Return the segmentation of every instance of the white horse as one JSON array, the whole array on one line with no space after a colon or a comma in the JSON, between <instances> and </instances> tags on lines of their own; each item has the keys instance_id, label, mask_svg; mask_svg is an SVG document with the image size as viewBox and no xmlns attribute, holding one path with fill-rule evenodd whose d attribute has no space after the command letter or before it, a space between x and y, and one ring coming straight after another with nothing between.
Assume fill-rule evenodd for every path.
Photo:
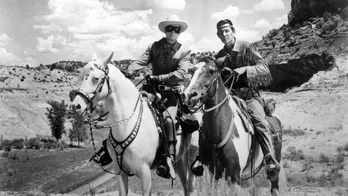
<instances>
[{"instance_id":1,"label":"white horse","mask_svg":"<svg viewBox=\"0 0 348 196\"><path fill-rule=\"evenodd\" d=\"M113 160L113 166L119 187L119 196L125 196L128 194L128 174L132 173L141 180L141 185L142 195L146 196L151 195L151 187L152 183L151 178L150 168L155 159L156 153L160 145L160 139L157 125L151 110L148 105L146 99L143 99L135 85L128 79L124 75L117 67L109 63L113 56L113 52L105 61L98 59L90 62L84 66L78 79L82 83L80 89L76 91L76 95L72 103L80 113L84 113L100 101L104 101L105 107L109 110L111 118L113 122L113 128L108 138L107 145L108 150ZM192 134L184 134L177 136L176 153L177 161L175 164L177 173L183 186L185 196L193 192L193 176L189 168L189 163L192 163L198 152L198 133L197 131ZM119 145L115 144L122 141L126 141ZM112 136L117 142L111 140Z\"/></svg>"}]
</instances>

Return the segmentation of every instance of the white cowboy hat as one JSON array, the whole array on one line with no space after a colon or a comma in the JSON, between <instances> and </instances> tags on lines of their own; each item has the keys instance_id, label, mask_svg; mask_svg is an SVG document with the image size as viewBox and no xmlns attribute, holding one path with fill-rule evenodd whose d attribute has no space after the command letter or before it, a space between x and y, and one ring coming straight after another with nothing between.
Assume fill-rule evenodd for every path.
<instances>
[{"instance_id":1,"label":"white cowboy hat","mask_svg":"<svg viewBox=\"0 0 348 196\"><path fill-rule=\"evenodd\" d=\"M186 23L182 21L180 21L179 17L177 15L173 14L174 15L169 16L166 20L159 23L158 27L161 31L165 33L165 27L168 25L179 25L181 28L180 33L184 32L187 28L188 27L187 23Z\"/></svg>"}]
</instances>

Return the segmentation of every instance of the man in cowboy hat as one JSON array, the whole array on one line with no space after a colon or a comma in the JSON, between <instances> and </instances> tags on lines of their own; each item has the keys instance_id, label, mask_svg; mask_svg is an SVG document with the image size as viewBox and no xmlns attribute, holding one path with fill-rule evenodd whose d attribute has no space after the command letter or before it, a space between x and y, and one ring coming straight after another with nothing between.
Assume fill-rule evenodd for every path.
<instances>
[{"instance_id":1,"label":"man in cowboy hat","mask_svg":"<svg viewBox=\"0 0 348 196\"><path fill-rule=\"evenodd\" d=\"M172 87L178 86L180 82L186 81L185 80L190 61L190 51L182 46L177 40L180 34L186 30L188 26L185 22L179 20L178 15L171 15L164 21L160 22L158 26L159 30L165 33L165 37L151 44L141 56L140 58L131 64L128 69L131 75L135 71L143 68L151 63L152 65L152 74L145 77L149 83L143 86L143 90L154 93L152 92L154 88L156 92L161 94L162 98L166 100L164 104L166 111L163 112L164 120L164 127L168 143L168 155L164 164L158 167L157 174L166 178L170 177L174 179L176 175L174 167L175 145L176 141L175 128L174 124L177 113L177 106L178 102L175 94L171 91Z\"/></svg>"},{"instance_id":2,"label":"man in cowboy hat","mask_svg":"<svg viewBox=\"0 0 348 196\"><path fill-rule=\"evenodd\" d=\"M254 44L244 41L239 40L235 38L235 30L232 23L229 19L218 21L217 26L217 35L224 44L224 48L220 50L216 56L217 63L222 69L222 77L226 78L232 75L236 77L236 82L233 87L233 94L245 100L247 104L248 110L256 129L255 132L256 137L259 142L265 157L264 159L266 164L265 170L269 179L271 177L267 174L273 173L272 174L279 172L279 164L275 158L273 152L270 148L270 143L264 133L269 133L269 126L263 106L263 100L260 96L258 88L262 86L266 86L271 83L272 79L268 65L262 57ZM227 87L230 87L231 83L229 83Z\"/></svg>"}]
</instances>

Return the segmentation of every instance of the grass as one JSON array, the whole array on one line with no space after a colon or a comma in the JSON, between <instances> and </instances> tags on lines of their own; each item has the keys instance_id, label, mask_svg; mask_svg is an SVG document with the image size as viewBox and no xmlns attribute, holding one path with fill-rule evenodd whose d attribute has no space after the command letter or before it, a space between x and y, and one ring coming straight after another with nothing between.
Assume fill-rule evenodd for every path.
<instances>
[{"instance_id":1,"label":"grass","mask_svg":"<svg viewBox=\"0 0 348 196\"><path fill-rule=\"evenodd\" d=\"M74 189L83 184L85 184L99 177L103 172L97 165L85 164L89 159L93 155L94 151L92 147L86 148L78 148L70 149L67 151L60 151L59 149L49 150L33 150L29 149L25 150L13 150L9 153L16 153L17 160L1 158L0 161L0 190L13 191L22 191L37 190L49 193L62 193ZM95 135L98 142L101 138L105 138L108 133L105 129L101 131L97 131Z\"/></svg>"}]
</instances>

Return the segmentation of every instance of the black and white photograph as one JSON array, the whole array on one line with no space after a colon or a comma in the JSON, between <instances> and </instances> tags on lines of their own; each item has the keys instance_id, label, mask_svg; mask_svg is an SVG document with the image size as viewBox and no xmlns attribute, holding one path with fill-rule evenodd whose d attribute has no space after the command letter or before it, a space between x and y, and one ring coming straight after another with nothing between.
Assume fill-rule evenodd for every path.
<instances>
[{"instance_id":1,"label":"black and white photograph","mask_svg":"<svg viewBox=\"0 0 348 196\"><path fill-rule=\"evenodd\" d=\"M77 196L81 195L102 196L334 196L348 196L348 0L0 0L0 196Z\"/></svg>"}]
</instances>

